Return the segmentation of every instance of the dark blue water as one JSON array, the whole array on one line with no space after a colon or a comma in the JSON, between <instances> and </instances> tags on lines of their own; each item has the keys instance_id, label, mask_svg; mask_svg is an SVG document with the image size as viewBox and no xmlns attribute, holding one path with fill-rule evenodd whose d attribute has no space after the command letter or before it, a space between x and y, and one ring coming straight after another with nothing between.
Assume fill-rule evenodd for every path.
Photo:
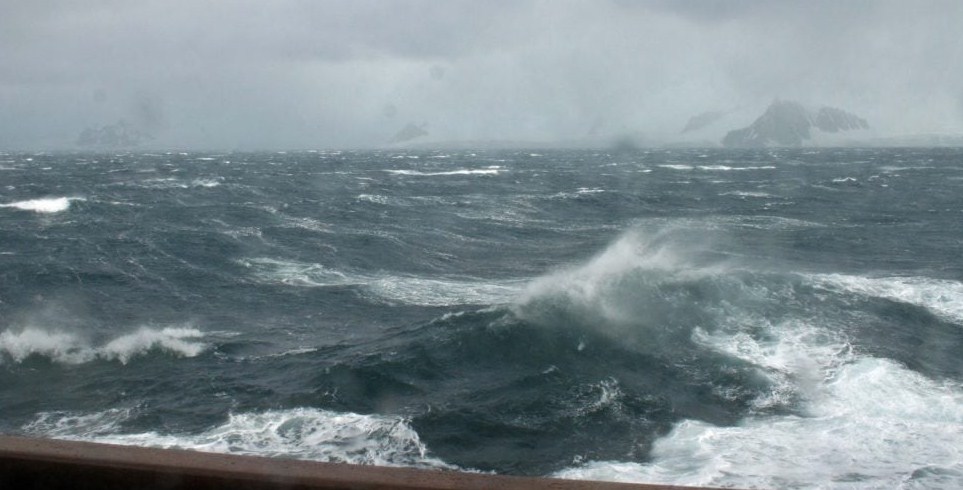
<instances>
[{"instance_id":1,"label":"dark blue water","mask_svg":"<svg viewBox=\"0 0 963 490\"><path fill-rule=\"evenodd\" d=\"M963 149L832 150L475 151L374 151L258 153L0 154L0 432L322 460L599 479L736 486L959 487L963 477Z\"/></svg>"}]
</instances>

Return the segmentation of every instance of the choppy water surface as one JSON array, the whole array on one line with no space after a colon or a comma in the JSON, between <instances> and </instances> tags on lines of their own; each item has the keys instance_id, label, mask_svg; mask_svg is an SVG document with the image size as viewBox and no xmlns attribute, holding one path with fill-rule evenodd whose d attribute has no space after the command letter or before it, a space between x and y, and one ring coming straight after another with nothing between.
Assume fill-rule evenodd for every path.
<instances>
[{"instance_id":1,"label":"choppy water surface","mask_svg":"<svg viewBox=\"0 0 963 490\"><path fill-rule=\"evenodd\" d=\"M884 150L659 150L616 153L593 151L436 151L110 154L0 154L0 432L51 437L336 461L628 481L771 487L960 487L963 476L963 149Z\"/></svg>"}]
</instances>

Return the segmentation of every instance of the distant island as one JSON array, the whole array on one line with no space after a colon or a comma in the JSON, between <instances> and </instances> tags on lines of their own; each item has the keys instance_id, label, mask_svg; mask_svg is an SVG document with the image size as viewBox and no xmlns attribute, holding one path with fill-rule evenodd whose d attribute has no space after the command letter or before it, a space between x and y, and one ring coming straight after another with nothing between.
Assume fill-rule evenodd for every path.
<instances>
[{"instance_id":1,"label":"distant island","mask_svg":"<svg viewBox=\"0 0 963 490\"><path fill-rule=\"evenodd\" d=\"M103 126L99 128L88 128L82 131L75 142L79 146L90 148L128 148L137 146L146 141L153 140L152 136L123 120L121 120L116 123Z\"/></svg>"},{"instance_id":2,"label":"distant island","mask_svg":"<svg viewBox=\"0 0 963 490\"><path fill-rule=\"evenodd\" d=\"M409 141L429 135L429 132L424 128L428 125L424 123L420 126L413 123L409 123L396 133L389 142L391 144L408 142Z\"/></svg>"},{"instance_id":3,"label":"distant island","mask_svg":"<svg viewBox=\"0 0 963 490\"><path fill-rule=\"evenodd\" d=\"M815 142L813 137L815 132L836 133L870 128L865 119L840 109L831 107L822 107L814 111L809 110L797 102L783 101L777 99L750 125L744 128L729 131L723 139L722 144L726 147L753 148L777 146L786 147L796 147Z\"/></svg>"}]
</instances>

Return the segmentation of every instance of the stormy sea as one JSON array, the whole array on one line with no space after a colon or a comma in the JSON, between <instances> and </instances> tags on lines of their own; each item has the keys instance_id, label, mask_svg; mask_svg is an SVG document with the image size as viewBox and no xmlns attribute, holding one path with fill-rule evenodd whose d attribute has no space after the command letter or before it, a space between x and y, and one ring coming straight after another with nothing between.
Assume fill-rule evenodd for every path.
<instances>
[{"instance_id":1,"label":"stormy sea","mask_svg":"<svg viewBox=\"0 0 963 490\"><path fill-rule=\"evenodd\" d=\"M0 433L325 461L584 479L721 486L797 488L961 488L963 478L963 149L929 149L325 151L263 152L0 153Z\"/></svg>"}]
</instances>

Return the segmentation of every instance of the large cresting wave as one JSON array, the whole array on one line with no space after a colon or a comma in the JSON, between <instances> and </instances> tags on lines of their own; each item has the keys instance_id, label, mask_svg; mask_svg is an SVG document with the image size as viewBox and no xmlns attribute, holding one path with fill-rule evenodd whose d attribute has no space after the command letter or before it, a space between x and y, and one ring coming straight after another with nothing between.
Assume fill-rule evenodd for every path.
<instances>
[{"instance_id":1,"label":"large cresting wave","mask_svg":"<svg viewBox=\"0 0 963 490\"><path fill-rule=\"evenodd\" d=\"M854 488L905 487L916 488L951 487L963 481L963 388L958 383L917 372L897 360L882 357L864 325L887 320L867 309L854 313L851 305L868 297L920 309L920 322L932 317L959 323L960 283L916 278L893 279L762 270L728 260L714 259L711 247L683 232L672 230L651 234L634 231L621 236L602 253L581 265L558 271L533 282L513 310L519 318L540 326L598 333L635 351L647 353L714 377L719 395L737 398L755 392L733 423L689 416L676 421L668 433L654 442L646 462L627 460L585 461L554 474L559 477L714 486L797 488L844 484ZM750 366L765 382L739 386L724 378L724 369L708 367L724 359ZM948 328L937 321L932 328Z\"/></svg>"}]
</instances>

